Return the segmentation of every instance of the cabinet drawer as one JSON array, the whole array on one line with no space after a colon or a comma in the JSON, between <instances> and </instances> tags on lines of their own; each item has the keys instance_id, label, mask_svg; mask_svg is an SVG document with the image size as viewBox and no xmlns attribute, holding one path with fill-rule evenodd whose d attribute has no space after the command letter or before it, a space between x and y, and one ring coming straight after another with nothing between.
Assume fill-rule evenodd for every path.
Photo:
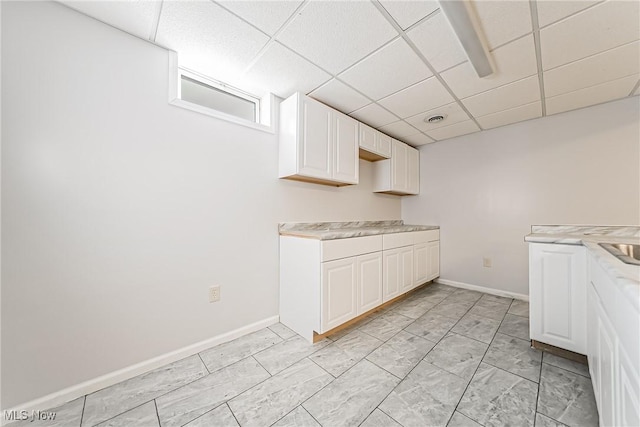
<instances>
[{"instance_id":1,"label":"cabinet drawer","mask_svg":"<svg viewBox=\"0 0 640 427\"><path fill-rule=\"evenodd\" d=\"M439 240L439 230L429 230L425 231L418 231L410 233L414 237L413 244L419 244Z\"/></svg>"},{"instance_id":2,"label":"cabinet drawer","mask_svg":"<svg viewBox=\"0 0 640 427\"><path fill-rule=\"evenodd\" d=\"M382 235L377 235L373 236L369 236L341 239L322 241L321 261L324 262L364 254L383 250L382 249Z\"/></svg>"},{"instance_id":3,"label":"cabinet drawer","mask_svg":"<svg viewBox=\"0 0 640 427\"><path fill-rule=\"evenodd\" d=\"M402 233L397 233L387 234L383 235L383 250L385 250L397 248L412 245L414 244L414 232L404 232Z\"/></svg>"}]
</instances>

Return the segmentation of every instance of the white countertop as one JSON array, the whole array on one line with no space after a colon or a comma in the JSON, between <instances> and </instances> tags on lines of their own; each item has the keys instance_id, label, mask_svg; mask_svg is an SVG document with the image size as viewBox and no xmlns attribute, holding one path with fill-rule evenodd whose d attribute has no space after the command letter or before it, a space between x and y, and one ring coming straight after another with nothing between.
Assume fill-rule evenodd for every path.
<instances>
[{"instance_id":1,"label":"white countertop","mask_svg":"<svg viewBox=\"0 0 640 427\"><path fill-rule=\"evenodd\" d=\"M279 231L280 235L315 239L322 240L331 240L358 237L384 234L432 230L439 229L439 226L419 225L405 225L402 220L390 220L388 221L373 221L339 222L299 223L283 223L279 225Z\"/></svg>"}]
</instances>

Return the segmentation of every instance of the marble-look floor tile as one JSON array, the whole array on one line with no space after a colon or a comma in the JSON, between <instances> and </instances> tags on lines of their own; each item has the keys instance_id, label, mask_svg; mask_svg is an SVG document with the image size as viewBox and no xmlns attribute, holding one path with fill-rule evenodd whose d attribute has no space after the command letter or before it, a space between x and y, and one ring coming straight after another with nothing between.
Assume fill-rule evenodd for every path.
<instances>
[{"instance_id":1,"label":"marble-look floor tile","mask_svg":"<svg viewBox=\"0 0 640 427\"><path fill-rule=\"evenodd\" d=\"M268 328L265 328L260 330L219 345L200 353L200 356L210 372L213 372L217 370L230 365L283 341L279 336Z\"/></svg>"},{"instance_id":2,"label":"marble-look floor tile","mask_svg":"<svg viewBox=\"0 0 640 427\"><path fill-rule=\"evenodd\" d=\"M313 418L302 406L298 406L297 408L292 411L272 426L274 427L322 427Z\"/></svg>"},{"instance_id":3,"label":"marble-look floor tile","mask_svg":"<svg viewBox=\"0 0 640 427\"><path fill-rule=\"evenodd\" d=\"M352 332L308 357L313 361L335 377L339 376L365 357L384 342L360 330L356 330Z\"/></svg>"},{"instance_id":4,"label":"marble-look floor tile","mask_svg":"<svg viewBox=\"0 0 640 427\"><path fill-rule=\"evenodd\" d=\"M543 362L584 376L590 379L590 375L588 365L577 362L561 357L545 352L544 353L543 358Z\"/></svg>"},{"instance_id":5,"label":"marble-look floor tile","mask_svg":"<svg viewBox=\"0 0 640 427\"><path fill-rule=\"evenodd\" d=\"M505 305L510 306L513 300L512 298L505 297L488 294L483 294L478 303L482 304L485 303L496 303Z\"/></svg>"},{"instance_id":6,"label":"marble-look floor tile","mask_svg":"<svg viewBox=\"0 0 640 427\"><path fill-rule=\"evenodd\" d=\"M422 316L405 328L405 331L429 340L429 341L436 342L443 338L456 323L456 319L451 318L428 312Z\"/></svg>"},{"instance_id":7,"label":"marble-look floor tile","mask_svg":"<svg viewBox=\"0 0 640 427\"><path fill-rule=\"evenodd\" d=\"M447 427L482 427L481 425L471 419L456 411L448 422Z\"/></svg>"},{"instance_id":8,"label":"marble-look floor tile","mask_svg":"<svg viewBox=\"0 0 640 427\"><path fill-rule=\"evenodd\" d=\"M441 340L429 353L424 359L427 362L437 366L466 380L471 380L487 349L488 345L470 338L455 334L450 333Z\"/></svg>"},{"instance_id":9,"label":"marble-look floor tile","mask_svg":"<svg viewBox=\"0 0 640 427\"><path fill-rule=\"evenodd\" d=\"M328 384L333 380L332 376L310 360L306 358L229 401L228 404L241 425L253 425L257 426L270 425L280 419Z\"/></svg>"},{"instance_id":10,"label":"marble-look floor tile","mask_svg":"<svg viewBox=\"0 0 640 427\"><path fill-rule=\"evenodd\" d=\"M524 317L507 314L501 324L499 330L499 332L512 336L526 340L530 340L529 331L529 319Z\"/></svg>"},{"instance_id":11,"label":"marble-look floor tile","mask_svg":"<svg viewBox=\"0 0 640 427\"><path fill-rule=\"evenodd\" d=\"M401 330L400 332L368 356L367 359L382 368L400 378L404 378L434 346L435 343Z\"/></svg>"},{"instance_id":12,"label":"marble-look floor tile","mask_svg":"<svg viewBox=\"0 0 640 427\"><path fill-rule=\"evenodd\" d=\"M467 381L422 360L416 367L389 395L380 405L380 409L404 426L442 426L446 425L466 387Z\"/></svg>"},{"instance_id":13,"label":"marble-look floor tile","mask_svg":"<svg viewBox=\"0 0 640 427\"><path fill-rule=\"evenodd\" d=\"M359 427L403 427L389 416L378 409L375 409L366 419Z\"/></svg>"},{"instance_id":14,"label":"marble-look floor tile","mask_svg":"<svg viewBox=\"0 0 640 427\"><path fill-rule=\"evenodd\" d=\"M566 427L566 425L559 422L539 413L536 413L535 424L536 427Z\"/></svg>"},{"instance_id":15,"label":"marble-look floor tile","mask_svg":"<svg viewBox=\"0 0 640 427\"><path fill-rule=\"evenodd\" d=\"M453 327L452 332L466 336L483 342L489 344L493 338L500 325L501 321L468 313Z\"/></svg>"},{"instance_id":16,"label":"marble-look floor tile","mask_svg":"<svg viewBox=\"0 0 640 427\"><path fill-rule=\"evenodd\" d=\"M490 301L483 301L481 298L469 311L470 314L486 317L500 321L502 320L507 312L509 305L504 305L506 304Z\"/></svg>"},{"instance_id":17,"label":"marble-look floor tile","mask_svg":"<svg viewBox=\"0 0 640 427\"><path fill-rule=\"evenodd\" d=\"M53 420L49 419L34 419L31 412L28 413L29 418L8 424L8 426L13 427L40 426L60 427L75 426L80 426L85 401L85 397L81 397L57 407L41 411L50 414L55 412L55 417ZM8 421L5 417L2 421Z\"/></svg>"},{"instance_id":18,"label":"marble-look floor tile","mask_svg":"<svg viewBox=\"0 0 640 427\"><path fill-rule=\"evenodd\" d=\"M446 300L448 303L459 302L471 302L475 303L484 295L480 292L463 289L457 289L447 297Z\"/></svg>"},{"instance_id":19,"label":"marble-look floor tile","mask_svg":"<svg viewBox=\"0 0 640 427\"><path fill-rule=\"evenodd\" d=\"M384 341L386 341L415 320L395 312L391 311L375 318L370 322L364 325L359 329L374 337Z\"/></svg>"},{"instance_id":20,"label":"marble-look floor tile","mask_svg":"<svg viewBox=\"0 0 640 427\"><path fill-rule=\"evenodd\" d=\"M227 404L223 404L185 425L184 427L239 427L239 425Z\"/></svg>"},{"instance_id":21,"label":"marble-look floor tile","mask_svg":"<svg viewBox=\"0 0 640 427\"><path fill-rule=\"evenodd\" d=\"M352 368L334 381L303 404L306 410L323 426L357 426L365 419L398 383L399 379L368 361L362 360Z\"/></svg>"},{"instance_id":22,"label":"marble-look floor tile","mask_svg":"<svg viewBox=\"0 0 640 427\"><path fill-rule=\"evenodd\" d=\"M425 291L428 290L437 290L449 293L452 293L459 289L451 286L435 282L437 283L432 283L428 285L423 288Z\"/></svg>"},{"instance_id":23,"label":"marble-look floor tile","mask_svg":"<svg viewBox=\"0 0 640 427\"><path fill-rule=\"evenodd\" d=\"M170 427L181 426L218 406L270 377L267 371L252 357L248 358L214 372L200 379L164 395L156 399L159 417L163 427Z\"/></svg>"},{"instance_id":24,"label":"marble-look floor tile","mask_svg":"<svg viewBox=\"0 0 640 427\"><path fill-rule=\"evenodd\" d=\"M513 300L509 309L508 312L510 314L516 315L524 317L529 317L529 303L526 301L517 300Z\"/></svg>"},{"instance_id":25,"label":"marble-look floor tile","mask_svg":"<svg viewBox=\"0 0 640 427\"><path fill-rule=\"evenodd\" d=\"M432 314L436 314L458 320L464 316L469 310L473 306L473 302L461 302L447 303L445 300L434 307L428 312Z\"/></svg>"},{"instance_id":26,"label":"marble-look floor tile","mask_svg":"<svg viewBox=\"0 0 640 427\"><path fill-rule=\"evenodd\" d=\"M332 341L328 339L324 339L316 343L312 344L300 336L296 336L288 340L282 342L254 355L255 359L272 375L273 375L291 366L306 357L329 345Z\"/></svg>"},{"instance_id":27,"label":"marble-look floor tile","mask_svg":"<svg viewBox=\"0 0 640 427\"><path fill-rule=\"evenodd\" d=\"M275 333L281 338L286 340L295 336L296 336L296 333L281 323L276 323L268 327L270 330Z\"/></svg>"},{"instance_id":28,"label":"marble-look floor tile","mask_svg":"<svg viewBox=\"0 0 640 427\"><path fill-rule=\"evenodd\" d=\"M404 316L414 319L417 319L425 313L435 305L435 303L431 301L424 298L420 298L414 296L402 301L393 311Z\"/></svg>"},{"instance_id":29,"label":"marble-look floor tile","mask_svg":"<svg viewBox=\"0 0 640 427\"><path fill-rule=\"evenodd\" d=\"M483 363L482 362L458 405L457 411L479 423L485 426L533 426L536 406L537 384L518 376Z\"/></svg>"},{"instance_id":30,"label":"marble-look floor tile","mask_svg":"<svg viewBox=\"0 0 640 427\"><path fill-rule=\"evenodd\" d=\"M87 396L82 423L84 427L94 425L127 411L166 393L196 380L208 374L206 369L198 355L194 355L101 390Z\"/></svg>"},{"instance_id":31,"label":"marble-look floor tile","mask_svg":"<svg viewBox=\"0 0 640 427\"><path fill-rule=\"evenodd\" d=\"M98 427L128 427L132 426L151 427L158 427L160 426L156 410L155 402L151 401L147 403L128 411L98 425Z\"/></svg>"},{"instance_id":32,"label":"marble-look floor tile","mask_svg":"<svg viewBox=\"0 0 640 427\"><path fill-rule=\"evenodd\" d=\"M540 372L540 367L542 356L542 352L531 348L530 341L524 340L499 333L497 333L489 348L483 360L484 362L525 378L535 382L539 382Z\"/></svg>"},{"instance_id":33,"label":"marble-look floor tile","mask_svg":"<svg viewBox=\"0 0 640 427\"><path fill-rule=\"evenodd\" d=\"M572 426L598 426L598 415L591 380L581 375L547 364L543 362L540 383L540 389L538 399L538 412L562 423Z\"/></svg>"}]
</instances>

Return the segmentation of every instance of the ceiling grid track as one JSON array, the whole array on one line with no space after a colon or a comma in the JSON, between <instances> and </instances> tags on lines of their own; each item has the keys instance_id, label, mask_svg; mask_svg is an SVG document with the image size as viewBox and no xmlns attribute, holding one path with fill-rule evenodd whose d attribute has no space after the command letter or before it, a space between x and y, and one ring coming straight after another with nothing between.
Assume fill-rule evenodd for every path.
<instances>
[{"instance_id":1,"label":"ceiling grid track","mask_svg":"<svg viewBox=\"0 0 640 427\"><path fill-rule=\"evenodd\" d=\"M440 82L461 108L478 127L481 131L483 128L458 97L451 89L440 75L416 46L392 17L384 7L378 0L372 0L372 2L380 12L387 20L398 32L403 39L430 70L435 78ZM434 16L438 11L442 13L438 8L438 10L428 16ZM429 136L428 133L422 132L426 135Z\"/></svg>"},{"instance_id":2,"label":"ceiling grid track","mask_svg":"<svg viewBox=\"0 0 640 427\"><path fill-rule=\"evenodd\" d=\"M530 0L529 5L530 5L531 17L534 41L538 74L538 79L540 91L542 117L546 117L546 104L543 73L543 68L541 56L540 33L537 9L537 0Z\"/></svg>"},{"instance_id":3,"label":"ceiling grid track","mask_svg":"<svg viewBox=\"0 0 640 427\"><path fill-rule=\"evenodd\" d=\"M640 78L637 83L634 86L628 96L633 96L636 91L640 86Z\"/></svg>"}]
</instances>

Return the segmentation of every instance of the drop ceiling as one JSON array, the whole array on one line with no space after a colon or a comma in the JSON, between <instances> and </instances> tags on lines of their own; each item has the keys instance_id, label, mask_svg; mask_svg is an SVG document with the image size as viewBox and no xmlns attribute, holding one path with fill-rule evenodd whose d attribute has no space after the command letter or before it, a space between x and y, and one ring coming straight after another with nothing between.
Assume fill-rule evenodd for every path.
<instances>
[{"instance_id":1,"label":"drop ceiling","mask_svg":"<svg viewBox=\"0 0 640 427\"><path fill-rule=\"evenodd\" d=\"M62 1L70 7L129 33L178 52L181 66L259 94L271 92L284 99L298 90L388 134L416 146L517 122L563 112L638 94L640 83L640 2L633 0L590 1L586 0L555 1L551 0L476 0L471 3L494 64L495 73L485 78L476 75L436 0L376 0L194 1ZM438 114L447 118L439 123L425 123L424 118Z\"/></svg>"}]
</instances>

